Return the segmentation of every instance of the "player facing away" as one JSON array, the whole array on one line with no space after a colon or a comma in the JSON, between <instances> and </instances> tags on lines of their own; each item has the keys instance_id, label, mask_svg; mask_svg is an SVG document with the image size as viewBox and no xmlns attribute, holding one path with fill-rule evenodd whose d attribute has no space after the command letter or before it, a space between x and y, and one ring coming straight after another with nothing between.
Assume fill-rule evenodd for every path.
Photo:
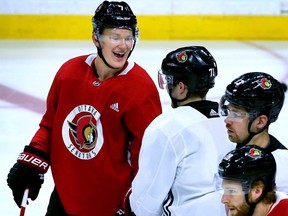
<instances>
[{"instance_id":1,"label":"player facing away","mask_svg":"<svg viewBox=\"0 0 288 216\"><path fill-rule=\"evenodd\" d=\"M276 163L272 153L256 145L247 145L231 151L225 156L219 166L219 175L223 180L222 184L224 191L222 198L222 202L228 210L228 216L234 216L288 216L288 196L281 192L275 191L275 183Z\"/></svg>"},{"instance_id":2,"label":"player facing away","mask_svg":"<svg viewBox=\"0 0 288 216\"><path fill-rule=\"evenodd\" d=\"M50 165L55 184L55 188L51 195L47 215L111 216L120 208L124 195L131 185L132 180L138 169L138 156L144 131L150 122L162 112L159 94L155 84L146 71L134 62L127 61L134 48L138 35L137 20L128 4L124 2L105 1L98 6L92 19L93 29L92 40L97 49L97 54L82 55L69 60L61 66L55 77L47 98L47 109L40 123L40 127L29 144L20 155L16 163L9 172L7 182L13 193L14 199L19 207L25 188L30 188L29 196L33 201L37 196L43 182L43 175Z\"/></svg>"},{"instance_id":3,"label":"player facing away","mask_svg":"<svg viewBox=\"0 0 288 216\"><path fill-rule=\"evenodd\" d=\"M127 195L125 204L125 213L139 216L182 215L208 215L219 216L225 214L225 209L221 202L221 194L218 190L221 186L218 181L218 164L227 152L235 148L234 144L229 141L225 135L225 128L221 119L218 114L218 103L205 99L209 89L213 88L218 71L215 59L205 47L199 46L186 46L172 51L163 59L158 78L160 88L166 89L171 99L173 109L163 113L154 119L145 131L139 158L139 170L132 184L132 188Z\"/></svg>"},{"instance_id":4,"label":"player facing away","mask_svg":"<svg viewBox=\"0 0 288 216\"><path fill-rule=\"evenodd\" d=\"M270 124L276 121L283 106L285 95L284 90L281 83L270 75L263 72L248 72L234 79L226 88L225 94L222 97L220 102L221 112L220 112L222 116L226 117L224 121L226 125L228 136L231 142L237 143L237 148L249 144L254 144L266 149L268 151L273 153L276 161L287 161L284 163L277 163L277 170L281 170L281 172L277 172L276 179L277 189L286 193L288 193L288 183L287 179L288 173L286 166L288 162L288 150L281 142L269 133L269 128Z\"/></svg>"}]
</instances>

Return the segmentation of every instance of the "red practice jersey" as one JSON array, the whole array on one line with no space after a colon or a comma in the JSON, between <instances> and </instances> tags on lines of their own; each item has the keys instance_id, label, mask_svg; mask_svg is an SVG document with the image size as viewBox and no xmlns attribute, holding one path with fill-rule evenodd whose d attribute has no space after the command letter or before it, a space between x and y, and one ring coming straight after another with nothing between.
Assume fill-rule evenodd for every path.
<instances>
[{"instance_id":1,"label":"red practice jersey","mask_svg":"<svg viewBox=\"0 0 288 216\"><path fill-rule=\"evenodd\" d=\"M46 152L50 155L51 168L55 185L65 209L69 214L85 216L92 215L111 216L116 212L138 169L138 156L144 131L150 122L161 113L161 105L158 91L153 81L144 69L135 63L127 63L124 69L114 76L102 82L96 77L93 67L96 54L72 58L61 66L55 77L47 98L47 110L40 123L40 127L30 143L33 146Z\"/></svg>"},{"instance_id":2,"label":"red practice jersey","mask_svg":"<svg viewBox=\"0 0 288 216\"><path fill-rule=\"evenodd\" d=\"M276 192L276 201L272 206L267 216L287 216L288 214L288 196L285 194L280 192Z\"/></svg>"}]
</instances>

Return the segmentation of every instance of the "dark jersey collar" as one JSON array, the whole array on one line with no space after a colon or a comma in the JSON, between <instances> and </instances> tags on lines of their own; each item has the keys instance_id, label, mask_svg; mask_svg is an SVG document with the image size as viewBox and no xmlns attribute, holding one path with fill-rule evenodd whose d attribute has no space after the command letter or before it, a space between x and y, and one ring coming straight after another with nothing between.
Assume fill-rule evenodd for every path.
<instances>
[{"instance_id":1,"label":"dark jersey collar","mask_svg":"<svg viewBox=\"0 0 288 216\"><path fill-rule=\"evenodd\" d=\"M273 136L274 135L269 134L269 141L265 148L268 152L272 152L278 149L287 149L280 141ZM239 144L238 142L236 148L239 148L243 146L244 145Z\"/></svg>"},{"instance_id":2,"label":"dark jersey collar","mask_svg":"<svg viewBox=\"0 0 288 216\"><path fill-rule=\"evenodd\" d=\"M197 101L191 102L187 104L183 105L186 106L190 106L198 111L204 115L208 118L211 118L220 117L218 112L218 108L219 106L217 102L210 101L206 100L201 100L203 101Z\"/></svg>"}]
</instances>

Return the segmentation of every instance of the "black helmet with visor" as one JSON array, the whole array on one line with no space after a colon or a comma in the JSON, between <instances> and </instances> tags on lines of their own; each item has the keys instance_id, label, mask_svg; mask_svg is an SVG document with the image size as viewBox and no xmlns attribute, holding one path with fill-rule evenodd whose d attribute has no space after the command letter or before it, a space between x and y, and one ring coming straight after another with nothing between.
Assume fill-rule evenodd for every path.
<instances>
[{"instance_id":1,"label":"black helmet with visor","mask_svg":"<svg viewBox=\"0 0 288 216\"><path fill-rule=\"evenodd\" d=\"M130 52L128 58L131 54L135 46L139 36L139 30L137 26L137 21L136 17L130 7L127 3L123 1L119 2L113 1L105 1L100 4L96 10L94 15L92 19L93 33L96 40L100 40L104 29L107 28L119 28L128 29L132 31L133 35L133 44ZM105 64L111 68L115 69L107 63L102 53L102 49L99 44L99 48L97 45L98 56L102 58Z\"/></svg>"},{"instance_id":2,"label":"black helmet with visor","mask_svg":"<svg viewBox=\"0 0 288 216\"><path fill-rule=\"evenodd\" d=\"M275 185L276 163L274 158L272 154L264 149L256 145L247 145L240 148L231 151L224 157L219 165L218 170L219 176L223 179L239 181L242 183L242 187L244 192L248 192L253 183L257 180L262 180L266 187L269 191L273 189Z\"/></svg>"},{"instance_id":3,"label":"black helmet with visor","mask_svg":"<svg viewBox=\"0 0 288 216\"><path fill-rule=\"evenodd\" d=\"M275 160L272 154L264 149L256 145L247 145L231 151L223 158L218 167L218 174L222 179L237 182L241 184L243 193L244 193L246 202L250 205L250 216L253 213L256 205L258 203L265 197L268 192L273 191L275 186L276 164ZM258 181L262 182L264 186L263 192L260 196L256 201L250 202L249 193L254 183L258 182ZM228 193L230 196L231 187L229 184L226 192L226 186L224 185L228 183L223 182L224 190L224 194Z\"/></svg>"},{"instance_id":4,"label":"black helmet with visor","mask_svg":"<svg viewBox=\"0 0 288 216\"><path fill-rule=\"evenodd\" d=\"M174 104L178 101L184 101L193 93L208 92L209 89L214 87L215 83L215 78L218 72L216 62L214 58L211 54L205 47L201 46L189 46L185 47L179 48L169 53L165 57L162 62L161 69L158 73L158 83L160 88L163 89L167 88ZM187 96L182 100L177 100L171 97L171 91L179 82L183 82L187 86L188 90Z\"/></svg>"},{"instance_id":5,"label":"black helmet with visor","mask_svg":"<svg viewBox=\"0 0 288 216\"><path fill-rule=\"evenodd\" d=\"M215 86L215 78L217 75L217 66L215 60L211 54L205 47L199 46L189 46L187 47L179 48L167 54L162 63L158 78L160 88L166 88L163 84L167 84L168 89L172 88L178 84L181 81L188 85L189 90L195 92L207 90Z\"/></svg>"},{"instance_id":6,"label":"black helmet with visor","mask_svg":"<svg viewBox=\"0 0 288 216\"><path fill-rule=\"evenodd\" d=\"M243 108L248 112L251 121L260 115L266 115L271 123L276 121L281 110L283 105L285 96L283 88L281 83L270 75L266 73L260 72L250 72L242 75L237 78L230 83L227 87L225 93L222 97L220 103L221 116L227 116L229 112L227 105L227 103Z\"/></svg>"}]
</instances>

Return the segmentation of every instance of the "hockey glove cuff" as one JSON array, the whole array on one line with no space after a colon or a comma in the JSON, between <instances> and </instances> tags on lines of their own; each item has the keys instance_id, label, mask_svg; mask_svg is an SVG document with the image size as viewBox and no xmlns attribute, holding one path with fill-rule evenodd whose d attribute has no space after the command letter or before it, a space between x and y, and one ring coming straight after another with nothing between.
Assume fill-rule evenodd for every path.
<instances>
[{"instance_id":1,"label":"hockey glove cuff","mask_svg":"<svg viewBox=\"0 0 288 216\"><path fill-rule=\"evenodd\" d=\"M49 167L49 156L44 152L40 150L30 146L25 146L24 151L18 157L17 161L11 169L8 175L7 182L13 193L14 199L19 208L21 207L22 198L26 188L29 188L29 193L28 197L35 201L39 193L40 188L44 181L44 173L46 173Z\"/></svg>"}]
</instances>

